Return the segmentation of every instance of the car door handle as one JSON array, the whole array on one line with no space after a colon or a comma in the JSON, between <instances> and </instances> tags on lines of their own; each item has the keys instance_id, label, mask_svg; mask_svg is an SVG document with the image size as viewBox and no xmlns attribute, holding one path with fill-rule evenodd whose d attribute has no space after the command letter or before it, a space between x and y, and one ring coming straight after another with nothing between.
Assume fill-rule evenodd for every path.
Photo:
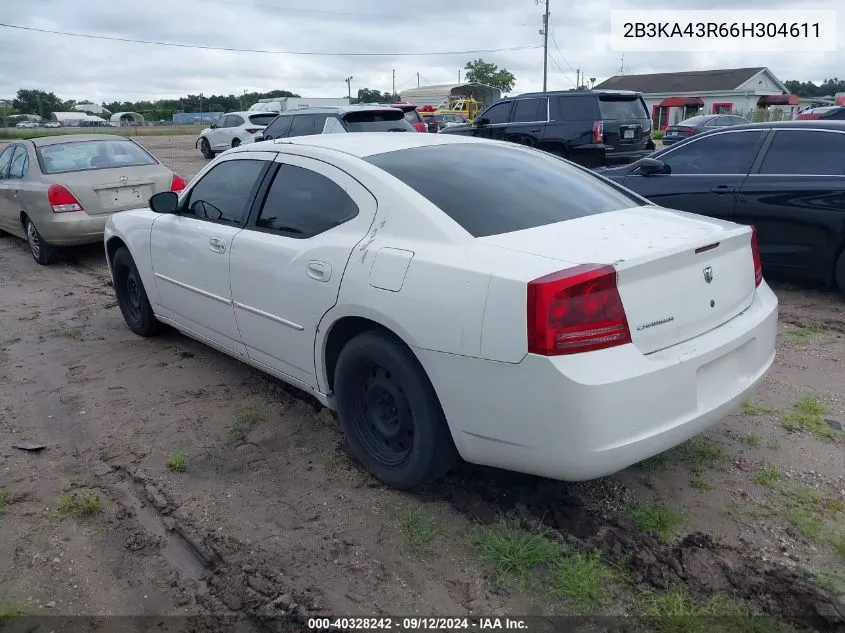
<instances>
[{"instance_id":1,"label":"car door handle","mask_svg":"<svg viewBox=\"0 0 845 633\"><path fill-rule=\"evenodd\" d=\"M212 252L221 253L219 254L225 253L226 249L226 241L220 238L214 237L209 240L209 248Z\"/></svg>"},{"instance_id":2,"label":"car door handle","mask_svg":"<svg viewBox=\"0 0 845 633\"><path fill-rule=\"evenodd\" d=\"M308 262L307 271L308 276L315 280L325 282L329 280L332 271L331 267L328 263L315 260Z\"/></svg>"},{"instance_id":3,"label":"car door handle","mask_svg":"<svg viewBox=\"0 0 845 633\"><path fill-rule=\"evenodd\" d=\"M719 186L711 187L710 191L717 194L723 194L732 193L736 191L734 187L726 185L717 185Z\"/></svg>"},{"instance_id":4,"label":"car door handle","mask_svg":"<svg viewBox=\"0 0 845 633\"><path fill-rule=\"evenodd\" d=\"M534 133L538 133L542 131L542 128L536 128L538 129L533 129L529 130L529 132Z\"/></svg>"}]
</instances>

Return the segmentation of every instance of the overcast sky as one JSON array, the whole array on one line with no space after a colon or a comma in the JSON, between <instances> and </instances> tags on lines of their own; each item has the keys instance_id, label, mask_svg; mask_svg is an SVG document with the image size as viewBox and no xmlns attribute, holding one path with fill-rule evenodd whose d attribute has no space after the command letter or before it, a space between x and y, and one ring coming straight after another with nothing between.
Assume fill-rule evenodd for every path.
<instances>
[{"instance_id":1,"label":"overcast sky","mask_svg":"<svg viewBox=\"0 0 845 633\"><path fill-rule=\"evenodd\" d=\"M0 28L0 98L11 98L20 87L53 91L63 99L103 101L177 97L189 93L224 94L285 89L309 97L338 97L346 95L345 77L352 76L353 95L361 87L390 91L395 68L397 91L421 84L454 82L467 60L480 57L508 68L518 78L514 93L536 90L542 87L541 7L532 0L437 0L394 2L365 0L146 0L33 0L26 2L4 1L0 22L38 28L106 36L221 47L334 53L328 56L228 52L95 40ZM551 0L549 89L566 89L575 86L575 68L600 81L619 72L621 54L609 50L610 9L667 8L666 20L679 5L677 0L653 0L646 4L629 0ZM634 53L624 56L625 74L755 66L767 66L780 78L819 81L836 75L845 78L844 49L831 53ZM713 0L689 8L839 9L837 28L839 42L845 42L845 3L840 0L745 0L741 3ZM524 50L430 56L398 56L394 54L532 47ZM356 57L348 53L388 53L384 56Z\"/></svg>"}]
</instances>

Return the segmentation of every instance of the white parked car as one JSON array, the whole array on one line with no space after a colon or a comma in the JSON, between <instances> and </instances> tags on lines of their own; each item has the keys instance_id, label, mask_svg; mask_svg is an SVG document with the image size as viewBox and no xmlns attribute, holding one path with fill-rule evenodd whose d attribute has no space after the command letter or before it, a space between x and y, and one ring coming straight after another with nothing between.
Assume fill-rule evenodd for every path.
<instances>
[{"instance_id":1,"label":"white parked car","mask_svg":"<svg viewBox=\"0 0 845 633\"><path fill-rule=\"evenodd\" d=\"M38 127L38 126L35 122L26 120L27 121L22 121L16 124L16 128L25 129L29 129Z\"/></svg>"},{"instance_id":2,"label":"white parked car","mask_svg":"<svg viewBox=\"0 0 845 633\"><path fill-rule=\"evenodd\" d=\"M239 112L224 114L208 128L204 129L197 140L196 144L205 158L212 158L217 154L240 145L252 143L262 139L264 128L275 119L278 113L272 112L252 112Z\"/></svg>"},{"instance_id":3,"label":"white parked car","mask_svg":"<svg viewBox=\"0 0 845 633\"><path fill-rule=\"evenodd\" d=\"M360 133L318 135L250 144L225 153L202 170L182 193L156 193L147 208L110 215L106 223L105 248L119 306L129 327L140 336L153 335L165 324L307 391L337 413L351 450L373 474L391 486L406 488L432 481L447 471L457 459L565 480L585 480L607 475L673 447L711 427L747 399L774 360L778 302L762 277L754 232L750 227L661 208L584 168L544 152L513 144L452 135Z\"/></svg>"},{"instance_id":4,"label":"white parked car","mask_svg":"<svg viewBox=\"0 0 845 633\"><path fill-rule=\"evenodd\" d=\"M61 124L57 121L52 121L50 122L46 122L44 125L45 128L60 128Z\"/></svg>"}]
</instances>

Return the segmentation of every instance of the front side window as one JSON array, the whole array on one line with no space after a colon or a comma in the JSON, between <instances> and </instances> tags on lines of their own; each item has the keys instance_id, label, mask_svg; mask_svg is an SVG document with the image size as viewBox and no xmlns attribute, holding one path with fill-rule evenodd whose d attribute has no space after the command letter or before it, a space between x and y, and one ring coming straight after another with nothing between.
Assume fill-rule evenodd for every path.
<instances>
[{"instance_id":1,"label":"front side window","mask_svg":"<svg viewBox=\"0 0 845 633\"><path fill-rule=\"evenodd\" d=\"M237 127L241 126L245 122L243 118L237 115L229 115L227 127Z\"/></svg>"},{"instance_id":2,"label":"front side window","mask_svg":"<svg viewBox=\"0 0 845 633\"><path fill-rule=\"evenodd\" d=\"M273 121L264 131L265 136L275 139L278 138L284 138L289 135L293 116L278 116Z\"/></svg>"},{"instance_id":3,"label":"front side window","mask_svg":"<svg viewBox=\"0 0 845 633\"><path fill-rule=\"evenodd\" d=\"M304 239L320 234L353 218L358 214L359 210L357 205L342 187L326 176L305 168L291 165L281 165L269 189L256 223L259 228L280 232L288 237Z\"/></svg>"},{"instance_id":4,"label":"front side window","mask_svg":"<svg viewBox=\"0 0 845 633\"><path fill-rule=\"evenodd\" d=\"M241 225L245 221L253 189L267 162L261 160L246 159L242 160L231 160L220 163L203 176L190 192L185 207L180 213L203 219L237 225Z\"/></svg>"},{"instance_id":5,"label":"front side window","mask_svg":"<svg viewBox=\"0 0 845 633\"><path fill-rule=\"evenodd\" d=\"M73 141L38 147L36 152L43 173L52 174L83 171L97 169L153 165L157 164L156 159L132 140L107 140Z\"/></svg>"},{"instance_id":6,"label":"front side window","mask_svg":"<svg viewBox=\"0 0 845 633\"><path fill-rule=\"evenodd\" d=\"M760 167L760 174L778 175L782 174L805 175L845 175L845 134L816 130L777 130L773 138Z\"/></svg>"},{"instance_id":7,"label":"front side window","mask_svg":"<svg viewBox=\"0 0 845 633\"><path fill-rule=\"evenodd\" d=\"M656 157L670 167L671 174L682 175L747 174L755 157L765 130L753 130L718 133L702 137Z\"/></svg>"},{"instance_id":8,"label":"front side window","mask_svg":"<svg viewBox=\"0 0 845 633\"><path fill-rule=\"evenodd\" d=\"M311 135L320 133L322 125L318 129L317 124L317 115L313 114L300 114L294 116L289 135L292 136L300 136Z\"/></svg>"},{"instance_id":9,"label":"front side window","mask_svg":"<svg viewBox=\"0 0 845 633\"><path fill-rule=\"evenodd\" d=\"M588 170L574 166L550 154L511 147L476 143L452 143L392 151L372 156L366 160L396 178L427 199L474 237L483 237L528 229L595 214L645 205L647 202L624 189L608 183Z\"/></svg>"},{"instance_id":10,"label":"front side window","mask_svg":"<svg viewBox=\"0 0 845 633\"><path fill-rule=\"evenodd\" d=\"M493 105L482 113L479 118L486 118L490 124L507 123L512 105L511 101L505 101Z\"/></svg>"}]
</instances>

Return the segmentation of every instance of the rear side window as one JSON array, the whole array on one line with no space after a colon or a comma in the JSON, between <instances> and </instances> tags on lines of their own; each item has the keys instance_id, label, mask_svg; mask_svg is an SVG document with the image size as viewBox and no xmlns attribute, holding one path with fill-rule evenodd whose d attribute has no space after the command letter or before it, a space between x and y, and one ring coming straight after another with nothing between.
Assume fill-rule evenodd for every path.
<instances>
[{"instance_id":1,"label":"rear side window","mask_svg":"<svg viewBox=\"0 0 845 633\"><path fill-rule=\"evenodd\" d=\"M10 165L16 146L12 145L5 148L0 155L0 179L8 177L8 173Z\"/></svg>"},{"instance_id":2,"label":"rear side window","mask_svg":"<svg viewBox=\"0 0 845 633\"><path fill-rule=\"evenodd\" d=\"M602 180L587 170L571 165L552 155L541 152L479 143L450 144L397 150L372 156L366 160L398 179L434 204L474 237L482 237L527 229L595 214L643 205L644 201Z\"/></svg>"},{"instance_id":3,"label":"rear side window","mask_svg":"<svg viewBox=\"0 0 845 633\"><path fill-rule=\"evenodd\" d=\"M405 118L405 113L396 109L386 109L384 110L368 110L348 113L343 116L343 120L350 132L400 132L415 131Z\"/></svg>"},{"instance_id":4,"label":"rear side window","mask_svg":"<svg viewBox=\"0 0 845 633\"><path fill-rule=\"evenodd\" d=\"M263 126L267 126L275 119L277 115L273 113L268 113L264 114L255 114L249 115L249 119L251 124Z\"/></svg>"},{"instance_id":5,"label":"rear side window","mask_svg":"<svg viewBox=\"0 0 845 633\"><path fill-rule=\"evenodd\" d=\"M95 169L151 165L157 164L156 160L140 146L130 140L94 140L88 141L69 142L44 146L37 148L37 155L43 173L48 174L83 171Z\"/></svg>"},{"instance_id":6,"label":"rear side window","mask_svg":"<svg viewBox=\"0 0 845 633\"><path fill-rule=\"evenodd\" d=\"M300 136L321 134L323 126L328 115L326 114L302 114L294 116L290 131L290 136Z\"/></svg>"},{"instance_id":7,"label":"rear side window","mask_svg":"<svg viewBox=\"0 0 845 633\"><path fill-rule=\"evenodd\" d=\"M609 120L649 119L649 115L645 105L639 97L633 98L624 98L601 96L599 99L599 107L602 120Z\"/></svg>"},{"instance_id":8,"label":"rear side window","mask_svg":"<svg viewBox=\"0 0 845 633\"><path fill-rule=\"evenodd\" d=\"M534 122L547 121L548 117L548 98L525 98L516 100L511 122Z\"/></svg>"},{"instance_id":9,"label":"rear side window","mask_svg":"<svg viewBox=\"0 0 845 633\"><path fill-rule=\"evenodd\" d=\"M768 149L760 169L761 174L779 175L783 174L806 175L845 175L845 133L805 130L800 131L782 130L776 132Z\"/></svg>"},{"instance_id":10,"label":"rear side window","mask_svg":"<svg viewBox=\"0 0 845 633\"><path fill-rule=\"evenodd\" d=\"M757 154L759 144L766 131L762 130L738 131L719 133L705 136L679 146L655 157L670 166L671 174L684 175L747 174Z\"/></svg>"},{"instance_id":11,"label":"rear side window","mask_svg":"<svg viewBox=\"0 0 845 633\"><path fill-rule=\"evenodd\" d=\"M597 100L594 96L588 95L580 96L560 96L551 98L552 118L556 120L567 120L571 121L582 120L588 120L592 121L598 119L600 116L597 105Z\"/></svg>"},{"instance_id":12,"label":"rear side window","mask_svg":"<svg viewBox=\"0 0 845 633\"><path fill-rule=\"evenodd\" d=\"M264 137L275 139L278 138L284 138L288 136L290 131L293 117L289 116L277 116L273 121L264 131Z\"/></svg>"},{"instance_id":13,"label":"rear side window","mask_svg":"<svg viewBox=\"0 0 845 633\"><path fill-rule=\"evenodd\" d=\"M15 150L9 169L9 178L14 179L20 179L24 177L28 168L28 154L26 150L22 145L18 145Z\"/></svg>"}]
</instances>

